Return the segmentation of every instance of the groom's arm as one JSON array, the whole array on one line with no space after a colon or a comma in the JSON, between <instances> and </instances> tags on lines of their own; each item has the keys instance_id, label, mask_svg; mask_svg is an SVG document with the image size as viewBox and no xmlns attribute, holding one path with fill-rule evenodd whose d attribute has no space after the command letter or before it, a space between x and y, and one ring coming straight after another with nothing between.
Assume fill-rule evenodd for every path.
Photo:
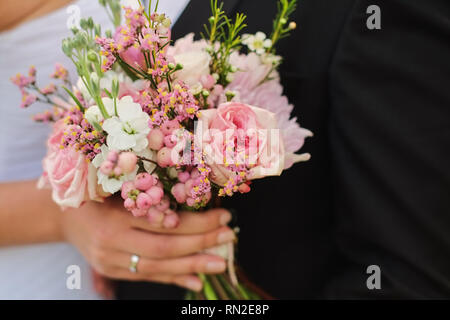
<instances>
[{"instance_id":1,"label":"groom's arm","mask_svg":"<svg viewBox=\"0 0 450 320\"><path fill-rule=\"evenodd\" d=\"M327 295L334 298L356 297L411 298L430 298L449 297L450 291L450 54L448 14L450 10L450 3L446 0L413 1L409 0L392 0L376 1L381 11L381 30L368 30L366 23L369 16L366 11L373 1L360 0L354 8L336 51L330 75L331 95L331 125L330 136L334 177L333 205L337 226L338 245L348 262L343 272L328 286ZM381 273L381 289L368 289L366 268L371 265L379 266ZM376 279L371 277L368 284L376 285Z\"/></svg>"}]
</instances>

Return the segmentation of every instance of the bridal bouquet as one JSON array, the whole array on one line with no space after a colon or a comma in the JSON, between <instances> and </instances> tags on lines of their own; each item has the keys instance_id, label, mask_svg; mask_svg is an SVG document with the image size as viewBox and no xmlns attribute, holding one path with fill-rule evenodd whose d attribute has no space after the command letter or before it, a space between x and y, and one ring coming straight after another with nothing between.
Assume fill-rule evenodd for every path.
<instances>
[{"instance_id":1,"label":"bridal bouquet","mask_svg":"<svg viewBox=\"0 0 450 320\"><path fill-rule=\"evenodd\" d=\"M279 11L274 21L274 29L270 38L261 32L241 35L246 17L242 13L230 20L216 0L211 0L212 15L207 23L201 40L194 40L193 33L173 43L171 39L171 20L151 5L149 9L123 7L123 14L118 0L102 0L102 4L108 12L117 28L114 32L105 31L90 18L80 20L80 29L72 29L73 37L63 40L62 49L74 64L78 73L78 82L70 82L67 70L58 63L52 77L60 83L39 87L36 81L36 70L32 66L27 75L17 75L11 79L20 89L23 95L21 107L26 108L36 101L50 104L54 108L34 117L35 121L51 123L53 130L47 144L48 152L43 162L44 172L38 187L50 186L53 200L62 207L79 207L86 201L99 201L117 195L123 199L124 208L137 217L147 217L151 223L160 223L166 228L176 228L179 221L176 211L181 210L201 211L214 205L218 198L250 192L252 180L280 174L297 162L309 160L309 154L296 154L311 132L300 127L291 115L293 107L284 95L277 69L282 61L275 48L279 40L289 35L296 25L288 20L296 5L296 0L279 0ZM199 275L205 285L202 293L189 293L188 298L225 299L249 299L258 297L239 282L234 271L233 244L214 250L228 260L228 274L213 276Z\"/></svg>"}]
</instances>

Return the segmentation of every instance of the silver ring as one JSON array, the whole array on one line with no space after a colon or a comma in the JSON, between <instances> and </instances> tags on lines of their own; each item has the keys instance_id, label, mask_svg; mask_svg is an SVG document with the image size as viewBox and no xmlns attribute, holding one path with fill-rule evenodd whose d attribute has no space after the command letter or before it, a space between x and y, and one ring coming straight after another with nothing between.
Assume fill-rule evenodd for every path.
<instances>
[{"instance_id":1,"label":"silver ring","mask_svg":"<svg viewBox=\"0 0 450 320\"><path fill-rule=\"evenodd\" d=\"M138 255L134 254L131 256L129 270L133 273L137 273L137 265L140 259L140 257Z\"/></svg>"}]
</instances>

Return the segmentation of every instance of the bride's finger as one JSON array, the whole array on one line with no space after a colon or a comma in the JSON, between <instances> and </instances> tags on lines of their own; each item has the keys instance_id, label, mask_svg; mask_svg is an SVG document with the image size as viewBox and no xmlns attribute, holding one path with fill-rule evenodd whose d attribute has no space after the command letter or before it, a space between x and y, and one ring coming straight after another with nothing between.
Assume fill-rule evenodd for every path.
<instances>
[{"instance_id":1,"label":"bride's finger","mask_svg":"<svg viewBox=\"0 0 450 320\"><path fill-rule=\"evenodd\" d=\"M232 218L230 212L225 209L217 208L200 213L190 212L182 212L178 213L180 222L176 228L168 228L164 224L163 216L160 217L160 222L158 225L155 220L158 220L157 213L153 213L155 217L151 217L150 221L146 218L135 218L131 221L131 225L136 228L157 233L174 234L199 234L214 230L229 223Z\"/></svg>"},{"instance_id":2,"label":"bride's finger","mask_svg":"<svg viewBox=\"0 0 450 320\"><path fill-rule=\"evenodd\" d=\"M148 258L153 259L165 259L185 256L197 253L209 248L222 244L227 243L234 240L235 236L234 232L227 227L223 227L210 232L202 234L186 235L170 235L156 234L138 230L131 229L115 236L114 238L109 240L108 247L111 249L126 252Z\"/></svg>"},{"instance_id":3,"label":"bride's finger","mask_svg":"<svg viewBox=\"0 0 450 320\"><path fill-rule=\"evenodd\" d=\"M171 274L176 275L202 273L209 274L216 274L225 272L226 268L226 263L223 258L216 256L204 254L198 254L185 257L163 260L159 260L144 258L139 258L136 268L138 273L143 275L166 274ZM116 267L123 268L127 268L130 266L131 258L131 254L120 252L109 253L110 264Z\"/></svg>"},{"instance_id":4,"label":"bride's finger","mask_svg":"<svg viewBox=\"0 0 450 320\"><path fill-rule=\"evenodd\" d=\"M138 273L132 273L128 270L123 268L111 268L102 273L105 276L109 278L118 280L135 281L143 281L160 283L165 284L172 284L191 290L196 291L200 291L202 288L202 282L197 276L193 275L165 275L161 274L157 275L146 275Z\"/></svg>"}]
</instances>

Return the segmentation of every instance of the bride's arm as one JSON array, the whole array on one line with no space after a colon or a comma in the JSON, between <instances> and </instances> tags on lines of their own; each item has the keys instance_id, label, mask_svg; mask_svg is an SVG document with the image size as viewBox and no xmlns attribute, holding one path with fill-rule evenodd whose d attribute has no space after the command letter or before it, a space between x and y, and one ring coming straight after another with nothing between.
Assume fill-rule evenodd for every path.
<instances>
[{"instance_id":1,"label":"bride's arm","mask_svg":"<svg viewBox=\"0 0 450 320\"><path fill-rule=\"evenodd\" d=\"M25 1L9 0L0 0L0 32L6 30L11 29L22 23L39 17L49 13L65 6L72 2L74 0L29 0Z\"/></svg>"},{"instance_id":2,"label":"bride's arm","mask_svg":"<svg viewBox=\"0 0 450 320\"><path fill-rule=\"evenodd\" d=\"M36 181L27 181L21 182L4 183L0 184L0 246L4 246L48 242L61 241L60 224L61 210L51 199L50 190L37 190L36 185Z\"/></svg>"},{"instance_id":3,"label":"bride's arm","mask_svg":"<svg viewBox=\"0 0 450 320\"><path fill-rule=\"evenodd\" d=\"M86 203L80 209L68 209L64 212L52 201L50 191L46 190L37 190L35 181L0 184L0 246L7 246L45 242L66 241L76 246L97 272L110 278L128 280L140 280L174 284L194 290L201 290L202 283L194 274L201 273L223 273L227 265L222 258L205 254L196 254L208 248L234 240L234 232L225 226L231 220L231 215L222 209L211 210L200 215L188 212L180 213L180 225L175 229L164 229L161 224L149 224L148 220L134 218L123 207L123 201L107 200L102 205L91 201ZM135 274L128 270L130 258L134 253L140 256L139 273Z\"/></svg>"}]
</instances>

